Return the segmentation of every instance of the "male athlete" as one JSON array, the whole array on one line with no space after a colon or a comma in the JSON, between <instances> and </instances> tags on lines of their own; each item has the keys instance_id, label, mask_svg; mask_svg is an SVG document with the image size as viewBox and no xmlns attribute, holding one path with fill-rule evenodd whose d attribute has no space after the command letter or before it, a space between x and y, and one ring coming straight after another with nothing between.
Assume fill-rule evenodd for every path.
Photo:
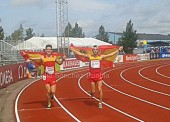
<instances>
[{"instance_id":1,"label":"male athlete","mask_svg":"<svg viewBox=\"0 0 170 122\"><path fill-rule=\"evenodd\" d=\"M70 47L70 51L71 50L77 54L81 56L88 57L90 60L89 65L89 69L90 73L88 79L90 81L91 85L91 96L93 96L95 92L95 90L96 84L97 84L99 92L99 100L100 98L99 104L99 108L102 109L102 100L103 96L102 85L102 78L101 65L101 61L104 57L105 58L115 55L117 52L118 54L118 50L111 53L107 55L99 55L99 49L97 45L94 45L92 48L93 55L92 53L92 55L88 54L84 54L78 51L74 50L74 48L72 47Z\"/></svg>"},{"instance_id":2,"label":"male athlete","mask_svg":"<svg viewBox=\"0 0 170 122\"><path fill-rule=\"evenodd\" d=\"M45 84L45 87L47 91L46 95L48 103L47 108L51 108L51 101L53 98L53 94L55 93L56 89L56 74L55 63L59 64L60 65L62 64L66 57L64 56L63 56L61 61L59 60L57 60L56 56L53 56L52 53L52 45L48 44L47 46L46 44L45 52L46 54L45 55L40 57L41 58L32 58L29 60L34 60L41 59L43 61L44 67L43 80Z\"/></svg>"}]
</instances>

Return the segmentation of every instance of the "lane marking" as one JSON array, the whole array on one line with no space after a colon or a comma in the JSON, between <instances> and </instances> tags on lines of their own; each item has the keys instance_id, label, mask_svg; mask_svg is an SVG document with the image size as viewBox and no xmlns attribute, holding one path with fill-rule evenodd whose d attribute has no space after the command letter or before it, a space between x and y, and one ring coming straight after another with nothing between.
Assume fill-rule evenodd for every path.
<instances>
[{"instance_id":1,"label":"lane marking","mask_svg":"<svg viewBox=\"0 0 170 122\"><path fill-rule=\"evenodd\" d=\"M54 94L54 98L58 104L62 107L65 112L72 117L75 121L80 122L81 122L78 118L73 115L67 108L66 110L66 106L65 108ZM86 71L88 70L86 68L85 70L79 71L65 75L59 78L56 82L60 82L58 81L61 80L63 78L76 73Z\"/></svg>"},{"instance_id":2,"label":"lane marking","mask_svg":"<svg viewBox=\"0 0 170 122\"><path fill-rule=\"evenodd\" d=\"M109 85L105 82L103 82L104 84L105 85L111 89L113 89L115 91L127 96L138 100L152 105L162 108L168 110L170 110L170 108L162 106L158 104L145 100L134 96L123 92L115 88L111 87L111 85ZM111 71L112 71L117 69L112 69L105 72L106 73L107 73Z\"/></svg>"},{"instance_id":3,"label":"lane marking","mask_svg":"<svg viewBox=\"0 0 170 122\"><path fill-rule=\"evenodd\" d=\"M170 96L170 94L168 94L158 91L151 89L148 88L134 83L132 82L131 82L123 77L123 73L129 70L130 69L136 68L134 67L130 68L128 68L124 70L120 73L120 77L125 81L133 85L141 88L149 91L157 93L162 95L169 96ZM139 65L138 67L140 67Z\"/></svg>"},{"instance_id":4,"label":"lane marking","mask_svg":"<svg viewBox=\"0 0 170 122\"><path fill-rule=\"evenodd\" d=\"M54 107L49 109L47 108L41 108L29 109L23 109L17 110L21 112L24 111L31 111L44 110L50 110L57 109L61 109L61 107Z\"/></svg>"},{"instance_id":5,"label":"lane marking","mask_svg":"<svg viewBox=\"0 0 170 122\"><path fill-rule=\"evenodd\" d=\"M42 79L36 79L36 80L30 83L23 88L18 94L15 101L15 113L16 121L19 122L20 122L19 114L18 111L18 107L17 109L18 105L18 102L21 95L24 91L24 90L34 83ZM72 69L72 71L68 71L68 72L72 72L73 71ZM72 74L74 73L70 73Z\"/></svg>"},{"instance_id":6,"label":"lane marking","mask_svg":"<svg viewBox=\"0 0 170 122\"><path fill-rule=\"evenodd\" d=\"M170 85L165 83L159 82L157 81L144 76L144 75L141 74L141 71L150 67L154 66L156 65L152 65L152 66L145 67L139 70L138 73L139 75L145 79L146 79L153 82L161 85L168 86L169 88Z\"/></svg>"},{"instance_id":7,"label":"lane marking","mask_svg":"<svg viewBox=\"0 0 170 122\"><path fill-rule=\"evenodd\" d=\"M144 122L144 121L135 117L120 110L104 102L102 102L103 104L112 109L127 116L140 122ZM89 96L90 96L90 94L82 88L80 82L83 77L89 73L87 73L83 75L78 79L78 84L81 90ZM98 101L100 100L95 97L92 98Z\"/></svg>"},{"instance_id":8,"label":"lane marking","mask_svg":"<svg viewBox=\"0 0 170 122\"><path fill-rule=\"evenodd\" d=\"M38 79L34 81L25 86L19 93L17 96L16 100L15 101L15 114L17 122L20 122L20 120L18 112L18 107L17 109L18 105L18 101L21 95L26 88L29 88L27 87L34 83L40 80L41 79Z\"/></svg>"},{"instance_id":9,"label":"lane marking","mask_svg":"<svg viewBox=\"0 0 170 122\"><path fill-rule=\"evenodd\" d=\"M161 68L166 66L168 65L164 65L162 66L161 66L156 69L156 73L164 77L169 78L170 78L170 76L169 76L162 74L159 72L157 71ZM169 63L169 65L170 65L170 64Z\"/></svg>"}]
</instances>

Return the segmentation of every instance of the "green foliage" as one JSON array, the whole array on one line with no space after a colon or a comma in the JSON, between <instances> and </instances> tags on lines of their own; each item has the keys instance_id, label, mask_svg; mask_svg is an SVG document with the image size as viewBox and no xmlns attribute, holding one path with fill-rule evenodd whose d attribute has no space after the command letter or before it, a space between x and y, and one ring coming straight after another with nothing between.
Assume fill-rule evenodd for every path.
<instances>
[{"instance_id":1,"label":"green foliage","mask_svg":"<svg viewBox=\"0 0 170 122\"><path fill-rule=\"evenodd\" d=\"M65 30L63 36L68 37L72 35L72 27L70 23L68 23L68 24L65 28Z\"/></svg>"},{"instance_id":2,"label":"green foliage","mask_svg":"<svg viewBox=\"0 0 170 122\"><path fill-rule=\"evenodd\" d=\"M101 25L99 29L99 33L96 37L96 39L98 39L105 42L109 42L108 34L105 32L105 29L103 25Z\"/></svg>"},{"instance_id":3,"label":"green foliage","mask_svg":"<svg viewBox=\"0 0 170 122\"><path fill-rule=\"evenodd\" d=\"M23 34L24 29L22 25L22 23L19 28L12 33L11 36L12 40L19 41L17 40L22 40L23 42L24 38L24 32Z\"/></svg>"},{"instance_id":4,"label":"green foliage","mask_svg":"<svg viewBox=\"0 0 170 122\"><path fill-rule=\"evenodd\" d=\"M33 37L34 35L35 37L35 33L33 33L33 29L29 28L24 31L26 31L26 35L25 40L27 40Z\"/></svg>"},{"instance_id":5,"label":"green foliage","mask_svg":"<svg viewBox=\"0 0 170 122\"><path fill-rule=\"evenodd\" d=\"M45 36L42 32L42 35L39 37L45 37Z\"/></svg>"},{"instance_id":6,"label":"green foliage","mask_svg":"<svg viewBox=\"0 0 170 122\"><path fill-rule=\"evenodd\" d=\"M63 34L63 36L67 37L71 37L84 38L85 36L85 34L84 34L81 26L80 28L77 22L76 22L74 27L73 29L70 23L68 23L68 24L65 28L65 30Z\"/></svg>"},{"instance_id":7,"label":"green foliage","mask_svg":"<svg viewBox=\"0 0 170 122\"><path fill-rule=\"evenodd\" d=\"M126 26L126 31L123 31L123 35L122 36L117 43L117 45L123 46L124 50L125 53L129 54L133 54L134 47L135 49L137 46L137 41L136 43L137 37L136 30L133 29L133 24L130 19Z\"/></svg>"},{"instance_id":8,"label":"green foliage","mask_svg":"<svg viewBox=\"0 0 170 122\"><path fill-rule=\"evenodd\" d=\"M3 40L4 38L4 31L1 25L0 28L0 40Z\"/></svg>"}]
</instances>

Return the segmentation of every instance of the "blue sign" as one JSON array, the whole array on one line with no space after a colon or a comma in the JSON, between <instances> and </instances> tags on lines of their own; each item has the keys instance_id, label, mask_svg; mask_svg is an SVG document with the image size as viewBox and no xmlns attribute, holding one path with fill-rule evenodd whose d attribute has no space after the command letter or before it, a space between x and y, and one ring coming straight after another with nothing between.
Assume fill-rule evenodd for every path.
<instances>
[{"instance_id":1,"label":"blue sign","mask_svg":"<svg viewBox=\"0 0 170 122\"><path fill-rule=\"evenodd\" d=\"M160 58L170 58L170 53L160 53Z\"/></svg>"}]
</instances>

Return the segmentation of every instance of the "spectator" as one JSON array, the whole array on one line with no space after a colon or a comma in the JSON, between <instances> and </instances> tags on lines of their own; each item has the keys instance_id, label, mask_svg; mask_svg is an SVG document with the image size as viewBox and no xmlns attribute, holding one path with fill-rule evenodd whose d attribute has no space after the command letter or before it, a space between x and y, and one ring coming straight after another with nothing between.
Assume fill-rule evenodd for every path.
<instances>
[{"instance_id":1,"label":"spectator","mask_svg":"<svg viewBox=\"0 0 170 122\"><path fill-rule=\"evenodd\" d=\"M123 49L123 45L122 47L121 45L118 55L124 55L125 53Z\"/></svg>"},{"instance_id":2,"label":"spectator","mask_svg":"<svg viewBox=\"0 0 170 122\"><path fill-rule=\"evenodd\" d=\"M36 68L32 61L29 61L27 66L28 70L31 75L31 77L39 77L40 73L40 70Z\"/></svg>"}]
</instances>

